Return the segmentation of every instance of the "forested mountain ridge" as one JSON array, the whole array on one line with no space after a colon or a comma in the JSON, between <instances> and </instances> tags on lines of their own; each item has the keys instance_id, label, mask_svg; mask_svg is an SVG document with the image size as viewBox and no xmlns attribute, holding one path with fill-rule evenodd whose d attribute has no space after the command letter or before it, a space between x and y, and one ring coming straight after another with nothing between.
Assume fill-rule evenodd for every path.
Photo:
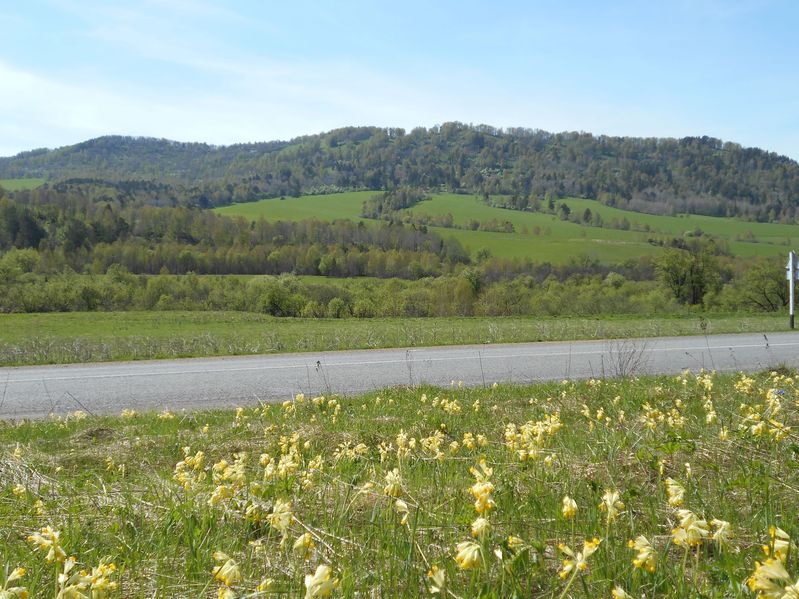
<instances>
[{"instance_id":1,"label":"forested mountain ridge","mask_svg":"<svg viewBox=\"0 0 799 599\"><path fill-rule=\"evenodd\" d=\"M401 130L370 127L351 127L289 141L218 146L144 138L109 136L54 150L38 150L0 159L0 178L41 177L54 181L72 178L94 178L110 180L153 180L187 187L208 185L227 189L210 204L287 195L351 189L395 189L401 186L509 196L508 206L520 209L546 197L583 197L642 212L664 213L687 212L720 216L738 216L764 221L796 221L799 198L799 163L784 156L708 137L648 138L596 136L588 133L550 133L540 130L508 129L450 123L428 129Z\"/></svg>"}]
</instances>

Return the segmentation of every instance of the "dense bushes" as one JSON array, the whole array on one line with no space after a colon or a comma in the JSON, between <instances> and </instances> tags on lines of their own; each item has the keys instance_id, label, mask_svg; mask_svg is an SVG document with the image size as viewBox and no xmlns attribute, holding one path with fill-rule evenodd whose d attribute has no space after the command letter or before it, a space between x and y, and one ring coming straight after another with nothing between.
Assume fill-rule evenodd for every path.
<instances>
[{"instance_id":1,"label":"dense bushes","mask_svg":"<svg viewBox=\"0 0 799 599\"><path fill-rule=\"evenodd\" d=\"M248 277L182 275L135 276L117 266L104 275L86 275L68 274L48 276L10 271L7 264L0 274L5 280L0 289L0 312L14 312L156 310L233 310L258 312L284 317L314 317L455 316L500 316L527 315L531 316L637 314L667 314L687 310L669 296L668 291L654 282L629 281L614 272L607 276L574 276L563 282L551 277L539 282L528 276L492 283L484 282L476 271L468 270L459 274L411 281L396 279L370 279L322 280L289 275ZM742 300L736 304L732 293L716 296L716 306L732 309L751 306Z\"/></svg>"}]
</instances>

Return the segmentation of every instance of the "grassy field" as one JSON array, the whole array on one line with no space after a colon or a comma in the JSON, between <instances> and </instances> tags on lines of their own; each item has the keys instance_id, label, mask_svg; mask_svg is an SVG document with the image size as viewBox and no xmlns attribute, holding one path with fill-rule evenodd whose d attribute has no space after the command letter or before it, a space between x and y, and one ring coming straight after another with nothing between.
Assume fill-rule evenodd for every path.
<instances>
[{"instance_id":1,"label":"grassy field","mask_svg":"<svg viewBox=\"0 0 799 599\"><path fill-rule=\"evenodd\" d=\"M46 179L30 178L22 178L20 179L0 179L0 187L1 187L9 191L16 191L28 189L34 189L44 184Z\"/></svg>"},{"instance_id":2,"label":"grassy field","mask_svg":"<svg viewBox=\"0 0 799 599\"><path fill-rule=\"evenodd\" d=\"M432 199L418 204L409 213L436 215L452 214L455 224L463 226L470 220L485 221L493 219L512 222L516 231L512 233L489 232L430 227L444 237L453 236L474 254L483 248L500 257L530 257L542 262L561 263L586 255L606 263L615 263L645 254L658 255L662 249L649 243L648 238L662 236L681 236L698 228L718 238L727 240L732 254L745 257L784 254L792 239L799 239L799 225L787 225L745 222L734 219L687 215L678 217L649 215L611 208L591 200L565 199L574 214L582 214L587 207L601 215L606 223L625 218L636 228L650 227L651 232L585 226L565 221L553 215L509 210L489 206L477 197L452 194L435 194ZM219 208L218 213L243 216L254 220L262 217L268 220L297 220L314 217L326 220L343 219L360 220L361 204L375 192L368 191L281 199L271 199Z\"/></svg>"},{"instance_id":3,"label":"grassy field","mask_svg":"<svg viewBox=\"0 0 799 599\"><path fill-rule=\"evenodd\" d=\"M0 365L13 365L189 357L422 346L658 336L784 330L787 324L785 316L706 315L702 318L694 317L656 319L628 317L592 319L588 318L407 318L385 319L293 319L241 312L114 312L15 314L0 315Z\"/></svg>"},{"instance_id":4,"label":"grassy field","mask_svg":"<svg viewBox=\"0 0 799 599\"><path fill-rule=\"evenodd\" d=\"M0 423L0 553L6 574L0 580L4 597L224 597L415 597L420 596L581 598L613 597L792 598L799 569L795 540L799 530L799 504L796 500L798 397L794 379L778 372L753 376L709 375L575 382L524 387L391 389L358 397L287 398L284 404L227 411L90 417L79 413L42 422Z\"/></svg>"},{"instance_id":5,"label":"grassy field","mask_svg":"<svg viewBox=\"0 0 799 599\"><path fill-rule=\"evenodd\" d=\"M218 213L230 216L242 216L249 219L256 220L263 218L268 221L293 221L314 218L331 221L337 219L366 220L360 218L363 202L376 193L371 191L304 196L298 198L272 199L267 199L255 202L238 204L215 209Z\"/></svg>"}]
</instances>

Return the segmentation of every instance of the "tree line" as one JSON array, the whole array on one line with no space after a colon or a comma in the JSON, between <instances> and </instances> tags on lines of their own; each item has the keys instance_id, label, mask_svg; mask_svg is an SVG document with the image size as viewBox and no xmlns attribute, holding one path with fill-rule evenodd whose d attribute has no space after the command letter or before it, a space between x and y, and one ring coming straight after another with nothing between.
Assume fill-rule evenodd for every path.
<instances>
[{"instance_id":1,"label":"tree line","mask_svg":"<svg viewBox=\"0 0 799 599\"><path fill-rule=\"evenodd\" d=\"M521 210L549 194L557 199L570 196L590 198L621 208L654 213L686 212L719 216L738 216L758 220L795 222L799 183L799 164L787 157L706 136L676 139L598 136L580 132L550 133L545 131L447 123L437 127L406 130L394 128L351 127L283 142L240 144L222 147L144 138L105 137L55 150L39 150L0 160L0 178L34 176L57 180L85 177L115 180L147 180L169 184L199 206L212 206L252 199L356 189L395 190L403 187L510 196L513 205Z\"/></svg>"},{"instance_id":2,"label":"tree line","mask_svg":"<svg viewBox=\"0 0 799 599\"><path fill-rule=\"evenodd\" d=\"M590 275L574 274L562 281L552 275L540 280L524 275L508 279L492 280L489 274L477 267L468 267L457 273L415 280L389 279L306 279L291 275L244 277L212 277L195 275L135 275L119 264L111 266L105 274L77 274L67 271L53 276L34 273L38 254L32 250L15 250L0 257L0 312L103 311L143 310L233 310L265 313L280 317L337 318L464 316L590 316L629 314L696 314L698 310L722 310L771 311L782 308L787 300L784 282L780 279L781 261L756 261L742 274L724 283L717 277L704 291L703 304L695 307L655 280L634 281L617 272Z\"/></svg>"}]
</instances>

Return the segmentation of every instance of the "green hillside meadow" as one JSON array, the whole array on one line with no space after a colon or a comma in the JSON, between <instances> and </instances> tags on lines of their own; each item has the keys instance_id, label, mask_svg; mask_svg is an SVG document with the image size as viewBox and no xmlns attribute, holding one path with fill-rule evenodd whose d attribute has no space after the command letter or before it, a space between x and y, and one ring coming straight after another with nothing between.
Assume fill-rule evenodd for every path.
<instances>
[{"instance_id":1,"label":"green hillside meadow","mask_svg":"<svg viewBox=\"0 0 799 599\"><path fill-rule=\"evenodd\" d=\"M617 209L592 200L571 198L564 200L574 214L581 214L587 209L600 214L606 224L626 218L630 225L630 230L586 226L562 220L553 214L516 211L490 206L475 196L452 194L438 194L404 212L416 215L452 215L456 226L465 226L469 220L484 221L488 220L511 221L516 231L512 233L477 231L436 227L429 228L445 237L454 236L473 254L485 248L494 256L507 258L529 257L541 262L562 263L585 254L606 263L615 263L647 254L658 255L664 250L648 240L660 237L680 237L698 229L719 239L728 240L731 253L743 257L779 255L785 253L792 240L799 237L799 225L772 224L696 215L658 216ZM268 200L234 205L216 209L220 214L272 221L317 218L325 220L345 219L364 220L360 216L362 203L376 192L366 191ZM642 231L647 225L650 231Z\"/></svg>"},{"instance_id":2,"label":"green hillside meadow","mask_svg":"<svg viewBox=\"0 0 799 599\"><path fill-rule=\"evenodd\" d=\"M34 189L45 183L45 179L35 178L20 178L16 179L0 179L0 187L9 191L16 191L30 189Z\"/></svg>"}]
</instances>

